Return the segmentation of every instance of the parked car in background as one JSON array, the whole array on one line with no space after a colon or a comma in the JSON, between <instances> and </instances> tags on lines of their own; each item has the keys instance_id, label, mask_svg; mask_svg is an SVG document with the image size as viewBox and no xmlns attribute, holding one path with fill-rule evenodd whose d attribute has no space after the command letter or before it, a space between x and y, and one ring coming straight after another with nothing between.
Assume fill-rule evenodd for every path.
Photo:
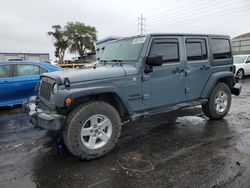
<instances>
[{"instance_id":1,"label":"parked car in background","mask_svg":"<svg viewBox=\"0 0 250 188\"><path fill-rule=\"evenodd\" d=\"M250 55L235 55L234 58L234 63L236 67L236 74L241 80L244 76L249 75L250 75Z\"/></svg>"},{"instance_id":2,"label":"parked car in background","mask_svg":"<svg viewBox=\"0 0 250 188\"><path fill-rule=\"evenodd\" d=\"M37 94L35 88L37 84L40 79L40 75L47 72L51 72L61 70L61 68L52 65L45 62L36 62L14 61L10 61L8 62L0 62L0 106L11 106L20 104L29 97Z\"/></svg>"},{"instance_id":3,"label":"parked car in background","mask_svg":"<svg viewBox=\"0 0 250 188\"><path fill-rule=\"evenodd\" d=\"M57 61L51 60L49 61L42 61L48 63L55 66L59 66L59 63Z\"/></svg>"}]
</instances>

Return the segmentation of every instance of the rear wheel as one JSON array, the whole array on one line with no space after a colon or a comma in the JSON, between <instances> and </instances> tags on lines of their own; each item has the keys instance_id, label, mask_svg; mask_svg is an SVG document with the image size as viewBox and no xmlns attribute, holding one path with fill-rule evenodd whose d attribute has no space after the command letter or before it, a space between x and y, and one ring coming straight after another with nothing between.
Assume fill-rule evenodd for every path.
<instances>
[{"instance_id":1,"label":"rear wheel","mask_svg":"<svg viewBox=\"0 0 250 188\"><path fill-rule=\"evenodd\" d=\"M105 102L94 101L83 105L79 107L72 112L67 119L67 123L65 127L63 132L64 138L65 143L71 153L79 158L88 160L98 158L106 154L114 148L118 141L121 131L121 122L120 117L118 113L114 107L109 104Z\"/></svg>"},{"instance_id":2,"label":"rear wheel","mask_svg":"<svg viewBox=\"0 0 250 188\"><path fill-rule=\"evenodd\" d=\"M244 70L243 69L239 69L237 72L237 74L236 75L240 78L238 79L242 79L244 76Z\"/></svg>"},{"instance_id":3,"label":"rear wheel","mask_svg":"<svg viewBox=\"0 0 250 188\"><path fill-rule=\"evenodd\" d=\"M210 96L207 103L202 105L202 109L205 115L209 117L211 119L222 119L228 112L230 108L231 104L231 90L230 90L228 85L224 83L221 82L217 84L214 89L210 95Z\"/></svg>"}]
</instances>

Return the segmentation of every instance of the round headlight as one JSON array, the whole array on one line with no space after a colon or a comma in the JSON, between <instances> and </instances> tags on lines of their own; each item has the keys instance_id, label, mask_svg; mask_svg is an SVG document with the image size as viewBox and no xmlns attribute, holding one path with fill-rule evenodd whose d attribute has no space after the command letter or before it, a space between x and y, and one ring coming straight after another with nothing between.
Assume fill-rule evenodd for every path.
<instances>
[{"instance_id":1,"label":"round headlight","mask_svg":"<svg viewBox=\"0 0 250 188\"><path fill-rule=\"evenodd\" d=\"M57 84L54 84L53 87L53 93L56 93L58 90Z\"/></svg>"}]
</instances>

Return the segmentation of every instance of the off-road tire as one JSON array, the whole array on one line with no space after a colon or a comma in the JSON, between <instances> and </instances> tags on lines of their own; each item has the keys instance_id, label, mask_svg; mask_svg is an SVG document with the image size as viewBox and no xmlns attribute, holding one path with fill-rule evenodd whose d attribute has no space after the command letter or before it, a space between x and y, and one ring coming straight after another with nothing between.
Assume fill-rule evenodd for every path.
<instances>
[{"instance_id":1,"label":"off-road tire","mask_svg":"<svg viewBox=\"0 0 250 188\"><path fill-rule=\"evenodd\" d=\"M218 82L220 83L217 83L210 95L208 99L208 102L202 105L202 109L204 114L212 120L216 120L221 119L227 114L230 108L231 104L231 90L230 90L228 85L222 82ZM219 112L216 110L215 103L216 94L221 91L223 91L227 94L228 100L227 106L226 108L223 112Z\"/></svg>"},{"instance_id":2,"label":"off-road tire","mask_svg":"<svg viewBox=\"0 0 250 188\"><path fill-rule=\"evenodd\" d=\"M112 150L116 145L120 136L121 132L121 120L119 114L115 108L111 105L105 102L99 101L92 101L87 103L86 103L79 106L75 109L68 115L67 120L65 126L63 130L63 137L65 144L71 153L75 156L81 159L85 160L89 160L98 158L103 156ZM89 149L82 143L81 138L81 129L85 121L92 116L98 114L102 114L108 117L112 123L112 133L110 138L106 144L102 147L98 149Z\"/></svg>"}]
</instances>

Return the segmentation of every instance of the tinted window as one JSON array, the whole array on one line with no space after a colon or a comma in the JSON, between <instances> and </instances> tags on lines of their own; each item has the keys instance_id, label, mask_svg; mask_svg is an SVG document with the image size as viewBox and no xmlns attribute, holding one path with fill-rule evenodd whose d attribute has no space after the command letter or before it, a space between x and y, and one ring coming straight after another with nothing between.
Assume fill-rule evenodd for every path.
<instances>
[{"instance_id":1,"label":"tinted window","mask_svg":"<svg viewBox=\"0 0 250 188\"><path fill-rule=\"evenodd\" d=\"M211 44L213 54L213 58L216 59L224 59L231 58L232 56L232 55L230 47L230 43L228 39L212 39Z\"/></svg>"},{"instance_id":2,"label":"tinted window","mask_svg":"<svg viewBox=\"0 0 250 188\"><path fill-rule=\"evenodd\" d=\"M191 61L194 60L202 60L207 59L208 55L207 56L207 51L206 40L204 39L186 39L186 46L187 60Z\"/></svg>"},{"instance_id":3,"label":"tinted window","mask_svg":"<svg viewBox=\"0 0 250 188\"><path fill-rule=\"evenodd\" d=\"M250 56L249 56L246 61L248 63L250 63Z\"/></svg>"},{"instance_id":4,"label":"tinted window","mask_svg":"<svg viewBox=\"0 0 250 188\"><path fill-rule=\"evenodd\" d=\"M179 47L177 39L172 41L168 41L164 42L159 41L155 41L152 46L150 52L150 56L155 55L162 55L163 57L163 63L174 62L178 62L179 60Z\"/></svg>"},{"instance_id":5,"label":"tinted window","mask_svg":"<svg viewBox=\"0 0 250 188\"><path fill-rule=\"evenodd\" d=\"M48 70L44 69L46 68L40 67L40 74L42 74L48 72Z\"/></svg>"},{"instance_id":6,"label":"tinted window","mask_svg":"<svg viewBox=\"0 0 250 188\"><path fill-rule=\"evenodd\" d=\"M16 68L16 76L28 76L35 75L39 75L40 71L40 68L38 66L34 65L17 65Z\"/></svg>"},{"instance_id":7,"label":"tinted window","mask_svg":"<svg viewBox=\"0 0 250 188\"><path fill-rule=\"evenodd\" d=\"M11 65L0 65L0 78L5 78L10 77L11 73Z\"/></svg>"}]
</instances>

